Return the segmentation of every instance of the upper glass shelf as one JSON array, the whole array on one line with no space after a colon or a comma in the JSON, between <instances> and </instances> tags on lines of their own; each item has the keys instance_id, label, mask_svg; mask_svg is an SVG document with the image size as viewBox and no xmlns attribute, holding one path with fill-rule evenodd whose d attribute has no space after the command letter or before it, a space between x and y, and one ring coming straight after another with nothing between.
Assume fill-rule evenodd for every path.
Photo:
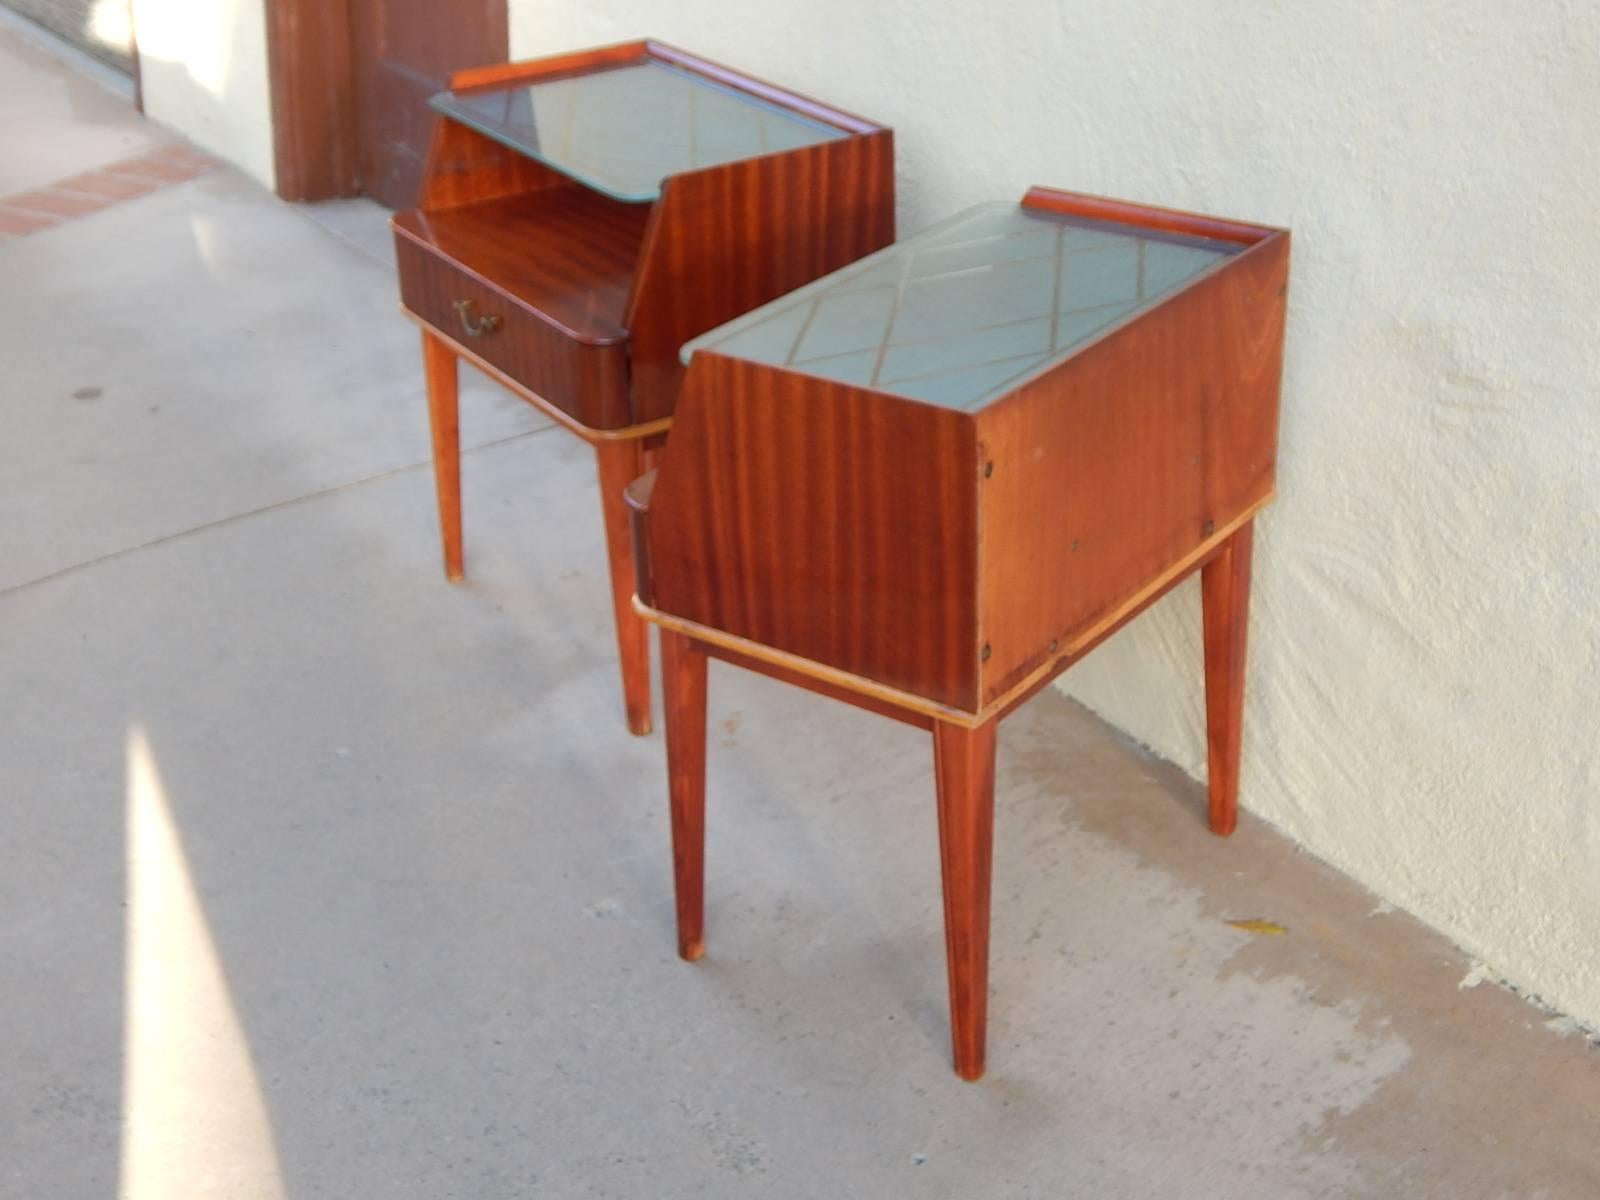
<instances>
[{"instance_id":1,"label":"upper glass shelf","mask_svg":"<svg viewBox=\"0 0 1600 1200\"><path fill-rule=\"evenodd\" d=\"M645 202L658 198L663 178L673 174L842 138L844 132L767 101L667 63L649 58L625 65L492 91L437 94L430 103L436 110L595 189L622 201Z\"/></svg>"},{"instance_id":2,"label":"upper glass shelf","mask_svg":"<svg viewBox=\"0 0 1600 1200\"><path fill-rule=\"evenodd\" d=\"M979 205L694 339L683 347L684 362L699 348L961 410L974 411L1046 367L1060 361L1099 333L1135 313L1244 246L1020 207L1012 202Z\"/></svg>"}]
</instances>

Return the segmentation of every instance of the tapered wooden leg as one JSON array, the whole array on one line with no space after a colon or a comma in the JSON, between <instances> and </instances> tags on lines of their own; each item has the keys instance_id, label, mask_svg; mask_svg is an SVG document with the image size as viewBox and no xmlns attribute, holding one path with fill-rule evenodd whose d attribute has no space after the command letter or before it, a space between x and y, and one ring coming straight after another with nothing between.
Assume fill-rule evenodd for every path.
<instances>
[{"instance_id":1,"label":"tapered wooden leg","mask_svg":"<svg viewBox=\"0 0 1600 1200\"><path fill-rule=\"evenodd\" d=\"M992 854L994 771L997 721L992 720L974 730L938 721L933 729L954 1070L962 1079L975 1080L983 1076L985 1060Z\"/></svg>"},{"instance_id":2,"label":"tapered wooden leg","mask_svg":"<svg viewBox=\"0 0 1600 1200\"><path fill-rule=\"evenodd\" d=\"M595 446L609 566L619 662L628 727L637 736L651 732L648 627L632 608L632 598L636 589L629 517L623 490L643 472L639 440L598 441Z\"/></svg>"},{"instance_id":3,"label":"tapered wooden leg","mask_svg":"<svg viewBox=\"0 0 1600 1200\"><path fill-rule=\"evenodd\" d=\"M704 953L703 929L707 658L684 634L661 629L660 642L678 941L679 956L692 962Z\"/></svg>"},{"instance_id":4,"label":"tapered wooden leg","mask_svg":"<svg viewBox=\"0 0 1600 1200\"><path fill-rule=\"evenodd\" d=\"M444 341L424 330L422 337L425 376L432 444L432 452L445 572L448 580L455 582L463 577L458 418L458 373L456 356Z\"/></svg>"},{"instance_id":5,"label":"tapered wooden leg","mask_svg":"<svg viewBox=\"0 0 1600 1200\"><path fill-rule=\"evenodd\" d=\"M1253 522L1246 522L1202 569L1202 590L1208 766L1209 822L1212 833L1229 836L1236 826L1253 531Z\"/></svg>"}]
</instances>

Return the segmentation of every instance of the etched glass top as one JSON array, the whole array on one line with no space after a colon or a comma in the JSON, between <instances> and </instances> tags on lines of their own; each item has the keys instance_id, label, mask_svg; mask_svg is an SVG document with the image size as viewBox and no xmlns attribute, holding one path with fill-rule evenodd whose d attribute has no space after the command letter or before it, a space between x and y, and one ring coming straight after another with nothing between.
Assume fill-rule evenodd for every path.
<instances>
[{"instance_id":1,"label":"etched glass top","mask_svg":"<svg viewBox=\"0 0 1600 1200\"><path fill-rule=\"evenodd\" d=\"M684 362L699 348L962 410L976 410L1208 268L1242 246L1035 210L1000 202L977 206L690 341L683 348Z\"/></svg>"},{"instance_id":2,"label":"etched glass top","mask_svg":"<svg viewBox=\"0 0 1600 1200\"><path fill-rule=\"evenodd\" d=\"M436 95L430 103L438 111L593 188L622 201L650 201L659 197L661 181L669 175L845 137L842 131L697 74L652 58L617 67L492 91Z\"/></svg>"}]
</instances>

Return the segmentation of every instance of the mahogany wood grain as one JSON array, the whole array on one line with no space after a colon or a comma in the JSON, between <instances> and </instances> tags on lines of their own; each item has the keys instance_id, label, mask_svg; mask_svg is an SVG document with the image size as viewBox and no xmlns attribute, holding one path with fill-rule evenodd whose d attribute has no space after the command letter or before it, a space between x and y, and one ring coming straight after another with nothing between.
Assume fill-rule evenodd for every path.
<instances>
[{"instance_id":1,"label":"mahogany wood grain","mask_svg":"<svg viewBox=\"0 0 1600 1200\"><path fill-rule=\"evenodd\" d=\"M594 443L621 677L628 727L637 737L650 733L649 628L634 611L635 573L630 537L630 518L624 492L641 471L641 449L639 440L618 440Z\"/></svg>"},{"instance_id":2,"label":"mahogany wood grain","mask_svg":"<svg viewBox=\"0 0 1600 1200\"><path fill-rule=\"evenodd\" d=\"M1261 504L1249 510L1232 524L1221 529L1192 553L1174 564L1085 629L1062 647L1054 660L1048 661L982 710L984 718L1003 718L1054 680L1208 563L1238 529L1253 519L1255 513L1267 503L1265 498Z\"/></svg>"},{"instance_id":3,"label":"mahogany wood grain","mask_svg":"<svg viewBox=\"0 0 1600 1200\"><path fill-rule=\"evenodd\" d=\"M974 714L859 676L663 612L636 595L635 608L648 623L680 632L712 649L729 651L727 660L873 711L893 709L918 724L938 720L970 728L990 720L1004 718L1207 563L1234 532L1258 511L1254 508L1201 545L1196 552L1171 566L1112 610L1009 691ZM636 532L641 528L637 513L632 513Z\"/></svg>"},{"instance_id":4,"label":"mahogany wood grain","mask_svg":"<svg viewBox=\"0 0 1600 1200\"><path fill-rule=\"evenodd\" d=\"M694 639L693 644L704 654L754 672L919 728L931 729L935 719L924 712L907 707L879 694L845 686L782 664L743 653L730 646ZM649 555L649 513L658 471L651 469L630 484L624 493L629 513L634 557L635 595L646 608L654 603L653 569Z\"/></svg>"},{"instance_id":5,"label":"mahogany wood grain","mask_svg":"<svg viewBox=\"0 0 1600 1200\"><path fill-rule=\"evenodd\" d=\"M617 428L630 424L627 384L626 332L619 319L643 222L633 209L581 191L552 190L437 212L410 211L393 219L403 305L424 322L498 366L523 386L593 428ZM500 324L473 337L470 323L488 318Z\"/></svg>"},{"instance_id":6,"label":"mahogany wood grain","mask_svg":"<svg viewBox=\"0 0 1600 1200\"><path fill-rule=\"evenodd\" d=\"M1233 832L1237 821L1237 801L1242 734L1245 668L1254 522L1246 522L1202 569L1202 598L1208 767L1208 811L1211 831L1225 837Z\"/></svg>"},{"instance_id":7,"label":"mahogany wood grain","mask_svg":"<svg viewBox=\"0 0 1600 1200\"><path fill-rule=\"evenodd\" d=\"M1272 231L1186 288L973 415L701 351L678 410L677 429L658 482L662 514L652 518L653 606L673 616L981 716L1023 687L1168 572L1269 497L1273 488L1288 238Z\"/></svg>"},{"instance_id":8,"label":"mahogany wood grain","mask_svg":"<svg viewBox=\"0 0 1600 1200\"><path fill-rule=\"evenodd\" d=\"M672 414L682 375L680 348L689 339L889 244L894 238L893 135L885 128L870 133L669 177L654 207L624 321L632 336L633 420L642 421Z\"/></svg>"},{"instance_id":9,"label":"mahogany wood grain","mask_svg":"<svg viewBox=\"0 0 1600 1200\"><path fill-rule=\"evenodd\" d=\"M358 195L360 180L349 0L277 0L266 5L266 41L274 152L274 183L276 194L285 201L306 202Z\"/></svg>"},{"instance_id":10,"label":"mahogany wood grain","mask_svg":"<svg viewBox=\"0 0 1600 1200\"><path fill-rule=\"evenodd\" d=\"M654 489L649 532L655 605L669 614L962 709L976 707L978 656L973 582L977 569L974 487L977 445L969 415L702 351L683 395Z\"/></svg>"},{"instance_id":11,"label":"mahogany wood grain","mask_svg":"<svg viewBox=\"0 0 1600 1200\"><path fill-rule=\"evenodd\" d=\"M1170 298L1102 337L1059 366L980 411L977 422L985 463L993 465L980 484L978 599L982 645L989 649L982 667L981 704L993 704L1165 571L1270 495L1274 481L1288 235L1275 231Z\"/></svg>"},{"instance_id":12,"label":"mahogany wood grain","mask_svg":"<svg viewBox=\"0 0 1600 1200\"><path fill-rule=\"evenodd\" d=\"M647 215L639 206L620 203L578 188L561 188L503 198L437 212L407 212L394 217L395 230L432 251L481 283L507 293L565 337L587 344L612 344L627 340L623 314Z\"/></svg>"},{"instance_id":13,"label":"mahogany wood grain","mask_svg":"<svg viewBox=\"0 0 1600 1200\"><path fill-rule=\"evenodd\" d=\"M417 207L430 213L471 204L552 189L581 190L576 182L546 165L517 152L475 130L445 118L435 120Z\"/></svg>"},{"instance_id":14,"label":"mahogany wood grain","mask_svg":"<svg viewBox=\"0 0 1600 1200\"><path fill-rule=\"evenodd\" d=\"M463 561L458 420L458 368L455 354L444 340L425 330L421 335L432 447L432 453L445 575L450 582L459 582L463 576Z\"/></svg>"},{"instance_id":15,"label":"mahogany wood grain","mask_svg":"<svg viewBox=\"0 0 1600 1200\"><path fill-rule=\"evenodd\" d=\"M939 722L933 728L939 836L947 950L947 963L953 1060L956 1073L968 1081L979 1079L985 1070L993 830L993 808L997 722L992 721L971 729Z\"/></svg>"},{"instance_id":16,"label":"mahogany wood grain","mask_svg":"<svg viewBox=\"0 0 1600 1200\"><path fill-rule=\"evenodd\" d=\"M691 650L933 731L954 1062L964 1079L984 1073L996 731L1001 718L1186 577L1202 572L1211 829L1226 835L1236 821L1252 520L1273 493L1289 240L1283 232L1035 188L1030 206L1142 227L1170 237L1227 239L1242 248L973 414L699 349L685 378L674 428L654 479L633 489L643 614L673 640L674 656ZM685 826L700 830L704 761L672 766L674 805L685 798ZM689 685L686 723L703 755L704 697ZM668 703L669 749L678 707Z\"/></svg>"},{"instance_id":17,"label":"mahogany wood grain","mask_svg":"<svg viewBox=\"0 0 1600 1200\"><path fill-rule=\"evenodd\" d=\"M670 815L679 956L692 962L704 954L704 878L707 657L684 636L665 629L661 631L661 654Z\"/></svg>"},{"instance_id":18,"label":"mahogany wood grain","mask_svg":"<svg viewBox=\"0 0 1600 1200\"><path fill-rule=\"evenodd\" d=\"M637 440L647 448L653 439L664 437L671 424L670 418L642 425L626 426L615 429L595 429L582 424L570 413L550 403L468 346L448 339L459 362L472 367L489 379L540 412L554 423L589 444L617 440ZM433 327L401 305L399 311L421 329L433 331Z\"/></svg>"},{"instance_id":19,"label":"mahogany wood grain","mask_svg":"<svg viewBox=\"0 0 1600 1200\"><path fill-rule=\"evenodd\" d=\"M654 204L621 203L447 116L436 119L417 210L394 218L403 307L446 350L469 361L596 447L620 662L630 730L649 731L648 631L633 610L634 577L624 488L659 449L678 396L678 349L687 339L885 244L893 237L892 134L865 121L658 43L633 42L526 62L455 72L448 81L455 92L499 88L614 68L649 56L829 124L847 135L831 142L671 176ZM460 575L459 491L453 463L439 465L441 521L456 548L453 570Z\"/></svg>"}]
</instances>

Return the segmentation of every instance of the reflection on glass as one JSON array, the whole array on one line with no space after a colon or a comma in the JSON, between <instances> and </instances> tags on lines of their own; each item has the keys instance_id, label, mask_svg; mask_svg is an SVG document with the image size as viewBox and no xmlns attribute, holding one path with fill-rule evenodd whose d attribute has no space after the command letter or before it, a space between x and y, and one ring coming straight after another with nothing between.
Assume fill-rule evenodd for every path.
<instances>
[{"instance_id":1,"label":"reflection on glass","mask_svg":"<svg viewBox=\"0 0 1600 1200\"><path fill-rule=\"evenodd\" d=\"M456 95L446 92L432 99L434 109L622 201L650 201L659 195L661 181L668 175L841 138L844 132L664 62L646 60L620 67L499 90Z\"/></svg>"}]
</instances>

